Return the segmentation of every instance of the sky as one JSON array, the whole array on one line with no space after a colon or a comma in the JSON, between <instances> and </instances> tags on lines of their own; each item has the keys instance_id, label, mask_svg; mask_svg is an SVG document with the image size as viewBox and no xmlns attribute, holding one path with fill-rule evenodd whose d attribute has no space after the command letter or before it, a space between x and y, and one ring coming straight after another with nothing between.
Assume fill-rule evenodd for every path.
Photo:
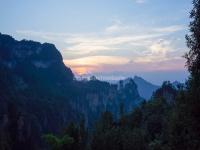
<instances>
[{"instance_id":1,"label":"sky","mask_svg":"<svg viewBox=\"0 0 200 150\"><path fill-rule=\"evenodd\" d=\"M62 54L64 63L71 68L76 75L94 75L104 80L116 80L131 76L138 75L155 84L160 84L165 80L184 82L188 75L185 66L185 59L182 57L188 50L186 46L185 36L188 32L189 17L189 13L192 7L191 0L0 0L0 33L9 34L19 40L24 39L53 43Z\"/></svg>"}]
</instances>

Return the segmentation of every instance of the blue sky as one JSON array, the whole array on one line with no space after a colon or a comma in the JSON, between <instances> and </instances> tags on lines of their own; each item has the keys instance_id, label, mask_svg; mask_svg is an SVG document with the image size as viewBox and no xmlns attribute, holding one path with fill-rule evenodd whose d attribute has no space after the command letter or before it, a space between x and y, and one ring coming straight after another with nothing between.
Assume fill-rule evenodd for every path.
<instances>
[{"instance_id":1,"label":"blue sky","mask_svg":"<svg viewBox=\"0 0 200 150\"><path fill-rule=\"evenodd\" d=\"M187 76L184 66L185 62L183 55L187 50L185 42L185 35L188 31L189 17L189 12L192 6L190 0L0 0L0 32L11 35L20 40L25 38L42 42L50 42L55 44L62 54L65 64L71 67L76 74L94 74L106 79L115 79L130 76L139 75L159 85L164 80L175 80L184 81Z\"/></svg>"}]
</instances>

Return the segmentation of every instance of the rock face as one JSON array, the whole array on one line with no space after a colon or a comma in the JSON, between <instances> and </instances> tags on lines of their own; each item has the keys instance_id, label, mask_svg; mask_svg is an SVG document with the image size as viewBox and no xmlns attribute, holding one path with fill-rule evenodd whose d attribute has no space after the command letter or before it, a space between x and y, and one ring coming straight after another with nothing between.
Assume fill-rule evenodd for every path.
<instances>
[{"instance_id":1,"label":"rock face","mask_svg":"<svg viewBox=\"0 0 200 150\"><path fill-rule=\"evenodd\" d=\"M118 87L119 95L120 99L121 97L121 103L123 103L123 104L128 112L132 110L132 108L138 105L138 104L144 99L140 98L137 88L138 87L134 81L133 79L129 78L128 79L119 81Z\"/></svg>"},{"instance_id":2,"label":"rock face","mask_svg":"<svg viewBox=\"0 0 200 150\"><path fill-rule=\"evenodd\" d=\"M0 135L1 141L5 141L9 143L0 145L9 146L16 149L23 149L19 146L22 145L28 149L37 149L42 134L46 132L57 132L65 122L65 118L69 118L69 112L73 112L67 101L68 96L63 97L64 91L73 81L73 75L70 69L65 66L62 61L62 57L54 45L45 43L41 44L37 42L29 41L17 41L7 35L0 34L0 100L0 126L1 130ZM37 147L33 147L34 144ZM8 141L12 143L11 145Z\"/></svg>"},{"instance_id":3,"label":"rock face","mask_svg":"<svg viewBox=\"0 0 200 150\"><path fill-rule=\"evenodd\" d=\"M138 94L137 87L133 80L131 80L119 87L118 86L96 80L84 81L79 81L75 80L72 71L64 65L61 55L54 45L46 43L42 44L37 42L23 40L21 41L17 41L8 35L0 34L0 149L24 150L23 149L35 150L41 148L43 145L41 138L42 135L50 132L57 133L71 121L78 122L83 116L85 119L87 127L91 127L93 123L103 111L107 110L112 112L118 118L120 105L123 104L125 112L129 112L143 100Z\"/></svg>"}]
</instances>

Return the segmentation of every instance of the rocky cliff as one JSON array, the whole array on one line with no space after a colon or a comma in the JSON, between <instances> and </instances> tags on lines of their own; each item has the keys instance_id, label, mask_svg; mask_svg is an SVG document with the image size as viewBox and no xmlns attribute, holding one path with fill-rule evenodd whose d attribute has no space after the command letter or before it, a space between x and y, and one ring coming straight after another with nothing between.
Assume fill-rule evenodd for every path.
<instances>
[{"instance_id":1,"label":"rocky cliff","mask_svg":"<svg viewBox=\"0 0 200 150\"><path fill-rule=\"evenodd\" d=\"M112 112L116 118L118 118L120 105L123 104L125 112L129 112L143 100L138 94L137 87L133 80L132 80L119 86L96 80L84 81L77 81L69 67L65 66L61 55L54 45L47 43L42 44L38 42L24 40L18 41L8 35L0 34L0 149L9 149L23 150L23 148L33 150L41 148L43 144L41 138L42 135L50 132L57 133L70 122L79 122L80 119L84 117L86 121L86 125L90 127L103 111L107 110Z\"/></svg>"}]
</instances>

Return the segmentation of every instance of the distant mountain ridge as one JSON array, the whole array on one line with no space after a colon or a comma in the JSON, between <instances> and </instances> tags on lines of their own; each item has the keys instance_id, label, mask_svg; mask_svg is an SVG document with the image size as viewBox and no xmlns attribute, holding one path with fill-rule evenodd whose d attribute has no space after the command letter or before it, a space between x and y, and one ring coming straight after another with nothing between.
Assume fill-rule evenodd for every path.
<instances>
[{"instance_id":1,"label":"distant mountain ridge","mask_svg":"<svg viewBox=\"0 0 200 150\"><path fill-rule=\"evenodd\" d=\"M123 80L121 80L125 82L124 83L128 82L130 79L134 79L132 80L136 83L139 94L141 97L147 100L149 100L153 94L159 87L159 86L153 84L147 81L141 77L137 76L133 76L135 77L133 78L130 77ZM119 84L120 81L116 80L108 80L109 83L114 84Z\"/></svg>"}]
</instances>

